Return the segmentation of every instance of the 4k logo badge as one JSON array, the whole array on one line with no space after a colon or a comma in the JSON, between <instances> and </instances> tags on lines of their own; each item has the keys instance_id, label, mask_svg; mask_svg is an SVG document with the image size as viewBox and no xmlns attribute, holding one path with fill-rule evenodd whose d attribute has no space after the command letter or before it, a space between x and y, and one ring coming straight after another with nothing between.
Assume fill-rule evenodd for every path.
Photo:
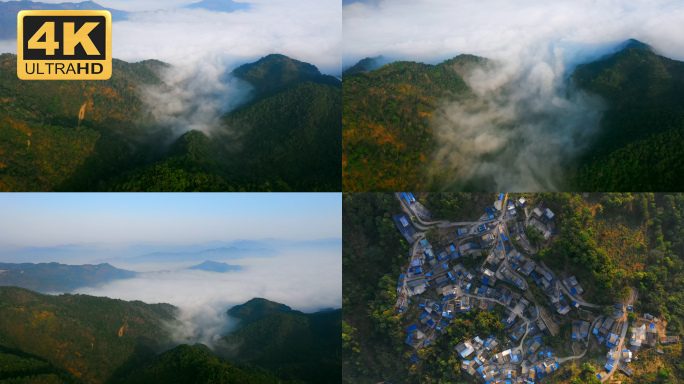
<instances>
[{"instance_id":1,"label":"4k logo badge","mask_svg":"<svg viewBox=\"0 0 684 384\"><path fill-rule=\"evenodd\" d=\"M111 78L112 68L111 45L111 15L109 11L73 11L25 10L18 13L17 53L18 77L23 80L105 80Z\"/></svg>"}]
</instances>

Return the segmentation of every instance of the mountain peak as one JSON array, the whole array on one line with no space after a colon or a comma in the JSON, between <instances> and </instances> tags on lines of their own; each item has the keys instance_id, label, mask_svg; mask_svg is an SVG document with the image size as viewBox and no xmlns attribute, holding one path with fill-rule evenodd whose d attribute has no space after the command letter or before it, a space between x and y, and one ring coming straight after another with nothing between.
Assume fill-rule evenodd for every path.
<instances>
[{"instance_id":1,"label":"mountain peak","mask_svg":"<svg viewBox=\"0 0 684 384\"><path fill-rule=\"evenodd\" d=\"M371 71L389 62L381 55L374 57L367 57L359 61L355 64L347 68L343 71L343 75L350 75L354 73L361 72L366 72Z\"/></svg>"},{"instance_id":2,"label":"mountain peak","mask_svg":"<svg viewBox=\"0 0 684 384\"><path fill-rule=\"evenodd\" d=\"M263 298L254 298L243 304L235 306L228 310L228 315L241 319L246 323L250 323L274 313L282 312L287 313L293 312L289 306L271 301Z\"/></svg>"},{"instance_id":3,"label":"mountain peak","mask_svg":"<svg viewBox=\"0 0 684 384\"><path fill-rule=\"evenodd\" d=\"M293 59L287 56L280 54L270 54L253 63L247 63L233 70L233 75L246 81L255 87L258 93L271 91L275 89L295 84L301 82L310 81L316 83L332 85L337 87L341 87L341 83L335 78L331 76L321 74L317 67L311 64Z\"/></svg>"},{"instance_id":4,"label":"mountain peak","mask_svg":"<svg viewBox=\"0 0 684 384\"><path fill-rule=\"evenodd\" d=\"M631 49L635 49L644 50L650 52L654 52L654 48L649 45L645 43L639 41L635 39L628 39L620 45L619 49L617 50L622 51L623 51Z\"/></svg>"}]
</instances>

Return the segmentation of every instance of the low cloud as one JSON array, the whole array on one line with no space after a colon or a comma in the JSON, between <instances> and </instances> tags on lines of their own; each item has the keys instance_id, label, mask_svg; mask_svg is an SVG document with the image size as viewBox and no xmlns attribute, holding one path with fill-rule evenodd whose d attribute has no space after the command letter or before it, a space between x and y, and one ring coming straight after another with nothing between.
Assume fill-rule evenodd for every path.
<instances>
[{"instance_id":1,"label":"low cloud","mask_svg":"<svg viewBox=\"0 0 684 384\"><path fill-rule=\"evenodd\" d=\"M195 270L176 269L178 264L158 264L158 272L142 272L134 279L118 280L97 288L82 288L75 291L79 293L128 300L139 300L149 303L171 303L179 308L177 323L168 324L177 343L201 342L212 347L226 333L239 326L238 321L227 317L224 313L232 306L243 303L255 297L261 297L290 306L294 309L311 312L324 308L341 307L341 288L342 276L341 257L340 252L322 249L291 250L276 258L250 258L226 261L231 264L244 266L244 270L238 272L220 273ZM135 270L136 264L116 263L116 267ZM149 266L144 266L144 270L149 270Z\"/></svg>"},{"instance_id":2,"label":"low cloud","mask_svg":"<svg viewBox=\"0 0 684 384\"><path fill-rule=\"evenodd\" d=\"M198 63L214 56L229 57L236 63L250 62L272 53L278 53L316 65L324 73L335 75L341 72L341 50L342 34L339 2L332 0L303 0L295 3L280 1L255 1L249 11L223 12L214 12L202 9L180 9L130 13L129 20L115 23L113 27L113 56L130 62L153 58L178 65L190 62Z\"/></svg>"},{"instance_id":3,"label":"low cloud","mask_svg":"<svg viewBox=\"0 0 684 384\"><path fill-rule=\"evenodd\" d=\"M175 137L189 130L199 130L209 134L220 126L221 117L248 100L252 87L248 83L229 74L226 65L220 57L215 56L201 61L173 66L163 69L161 73L163 84L141 88L141 95L147 111L154 117L157 124L171 129ZM230 134L230 130L221 130L225 134Z\"/></svg>"},{"instance_id":4,"label":"low cloud","mask_svg":"<svg viewBox=\"0 0 684 384\"><path fill-rule=\"evenodd\" d=\"M435 166L427 177L444 189L458 189L532 191L564 190L567 171L575 159L591 144L598 133L603 104L600 99L568 86L563 76L565 69L559 58L553 67L543 60L519 68L507 68L499 64L474 70L465 80L474 93L474 97L452 102L442 102L437 109L432 124L438 147L434 157Z\"/></svg>"},{"instance_id":5,"label":"low cloud","mask_svg":"<svg viewBox=\"0 0 684 384\"><path fill-rule=\"evenodd\" d=\"M455 102L442 100L432 123L438 147L433 161L437 164L425 181L439 188L452 189L562 190L564 173L592 142L599 132L599 123L604 106L600 100L577 90L569 80L569 76L579 64L595 60L616 50L624 40L634 38L651 45L663 56L684 60L684 34L680 33L684 17L684 8L678 0L659 0L644 2L620 1L604 2L562 0L551 2L528 0L520 2L467 0L456 3L444 0L383 0L365 3L359 2L343 6L344 66L352 65L364 57L382 56L435 64L461 54L472 54L490 59L490 67L471 72L464 79L478 97Z\"/></svg>"}]
</instances>

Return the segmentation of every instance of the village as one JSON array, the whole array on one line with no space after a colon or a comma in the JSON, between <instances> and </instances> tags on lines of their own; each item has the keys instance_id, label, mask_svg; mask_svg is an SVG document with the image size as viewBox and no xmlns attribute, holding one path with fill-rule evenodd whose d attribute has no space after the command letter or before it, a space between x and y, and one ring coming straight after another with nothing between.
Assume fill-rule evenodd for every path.
<instances>
[{"instance_id":1,"label":"village","mask_svg":"<svg viewBox=\"0 0 684 384\"><path fill-rule=\"evenodd\" d=\"M490 335L478 335L458 343L454 348L462 359L460 369L485 384L536 383L557 371L564 362L582 358L587 351L592 337L605 349L605 366L595 376L604 383L618 370L626 376L631 376L630 363L643 348L656 348L656 340L662 345L678 343L678 337L657 337L657 319L647 313L638 319L631 308L637 297L637 290L633 288L627 300L616 304L612 316L601 315L600 306L582 300L584 288L575 276L556 275L542 263L537 263L528 256L536 251L525 234L526 226L535 226L547 241L556 234L557 216L542 203L532 208L523 195L515 201L508 201L508 194L501 193L491 207L487 206L477 222L430 221L430 211L409 192L396 194L404 211L393 217L399 231L412 246L408 266L398 280L396 310L402 317L420 319L406 326L405 344L417 351L429 346L445 335L456 317L466 315L472 310L501 312L505 330L503 339ZM566 319L577 312L581 315L572 321L571 339L562 341L572 345L573 355L559 357L552 347L544 345L544 338L561 337L554 316ZM437 228L445 234L438 243L431 244L425 236L429 228ZM539 302L531 292L531 281L536 292L542 292L543 302ZM410 358L412 364L422 364L415 352ZM521 211L525 213L525 220L515 220ZM513 239L524 252L516 248Z\"/></svg>"}]
</instances>

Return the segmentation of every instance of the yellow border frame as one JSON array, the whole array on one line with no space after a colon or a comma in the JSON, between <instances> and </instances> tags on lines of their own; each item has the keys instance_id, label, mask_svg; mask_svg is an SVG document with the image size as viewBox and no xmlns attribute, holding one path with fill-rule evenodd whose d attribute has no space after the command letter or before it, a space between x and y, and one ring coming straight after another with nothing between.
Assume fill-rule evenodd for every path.
<instances>
[{"instance_id":1,"label":"yellow border frame","mask_svg":"<svg viewBox=\"0 0 684 384\"><path fill-rule=\"evenodd\" d=\"M112 73L112 25L111 12L104 10L23 10L18 12L17 19L17 75L19 79L24 80L106 80L110 78ZM24 60L23 55L23 18L26 16L104 16L106 24L106 51L104 60L54 60L50 62L76 65L86 63L98 63L102 65L103 69L102 73L96 75L90 74L86 75L70 74L28 74L25 69L27 64L39 63L46 62L43 60Z\"/></svg>"}]
</instances>

